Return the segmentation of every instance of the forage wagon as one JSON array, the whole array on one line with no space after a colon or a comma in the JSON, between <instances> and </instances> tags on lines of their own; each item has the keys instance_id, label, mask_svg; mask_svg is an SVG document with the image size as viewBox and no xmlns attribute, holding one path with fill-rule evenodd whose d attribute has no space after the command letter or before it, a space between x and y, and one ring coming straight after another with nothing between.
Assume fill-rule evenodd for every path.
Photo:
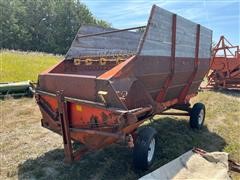
<instances>
[{"instance_id":1,"label":"forage wagon","mask_svg":"<svg viewBox=\"0 0 240 180\"><path fill-rule=\"evenodd\" d=\"M124 29L105 28L85 25L81 26L66 55L64 60L39 75L36 91L36 100L42 114L42 126L62 135L66 162L71 162L80 158L84 153L102 148L114 143L123 141L133 148L133 162L137 168L146 169L153 163L156 141L156 130L149 126L136 131L144 121L157 114L166 114L190 116L190 127L199 129L203 124L205 113L205 108L203 104L197 103L191 106L188 100L196 95L200 84L209 69L211 54L212 31L202 26L154 5L153 5L149 19L146 26ZM73 150L72 141L77 141L84 144L84 148ZM170 109L176 109L182 111L178 113L165 112Z\"/></svg>"}]
</instances>

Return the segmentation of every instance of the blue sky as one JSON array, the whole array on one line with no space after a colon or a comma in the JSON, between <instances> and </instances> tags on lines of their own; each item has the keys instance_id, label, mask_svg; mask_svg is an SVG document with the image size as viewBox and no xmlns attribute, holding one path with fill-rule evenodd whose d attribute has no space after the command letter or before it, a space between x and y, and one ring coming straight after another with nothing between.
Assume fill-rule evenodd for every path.
<instances>
[{"instance_id":1,"label":"blue sky","mask_svg":"<svg viewBox=\"0 0 240 180\"><path fill-rule=\"evenodd\" d=\"M225 35L228 40L233 44L238 45L240 44L240 0L188 0L183 1L179 0L170 0L166 1L162 0L111 0L82 0L82 2L86 4L93 14L96 17L107 21L111 23L112 27L121 29L122 28L133 27L135 26L146 25L147 21L152 5L155 4L161 7L184 17L209 28L213 30L213 41L217 42L221 35Z\"/></svg>"}]
</instances>

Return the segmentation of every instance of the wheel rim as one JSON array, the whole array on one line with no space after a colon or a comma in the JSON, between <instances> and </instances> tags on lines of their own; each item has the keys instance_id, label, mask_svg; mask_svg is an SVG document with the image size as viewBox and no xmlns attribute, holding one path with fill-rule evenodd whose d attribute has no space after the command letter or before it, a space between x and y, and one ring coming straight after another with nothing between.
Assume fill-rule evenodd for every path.
<instances>
[{"instance_id":1,"label":"wheel rim","mask_svg":"<svg viewBox=\"0 0 240 180\"><path fill-rule=\"evenodd\" d=\"M202 108L198 116L198 124L201 125L203 121L204 117L204 110Z\"/></svg>"},{"instance_id":2,"label":"wheel rim","mask_svg":"<svg viewBox=\"0 0 240 180\"><path fill-rule=\"evenodd\" d=\"M155 149L155 138L153 138L150 143L149 145L148 152L148 162L151 162L152 161Z\"/></svg>"}]
</instances>

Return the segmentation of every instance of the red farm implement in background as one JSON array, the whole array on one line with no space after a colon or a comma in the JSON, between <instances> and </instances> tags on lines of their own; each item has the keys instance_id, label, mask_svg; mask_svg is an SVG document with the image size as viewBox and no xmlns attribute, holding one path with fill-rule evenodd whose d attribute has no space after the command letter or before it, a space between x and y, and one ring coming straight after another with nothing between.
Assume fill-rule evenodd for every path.
<instances>
[{"instance_id":1,"label":"red farm implement in background","mask_svg":"<svg viewBox=\"0 0 240 180\"><path fill-rule=\"evenodd\" d=\"M156 130L148 126L136 131L142 123L157 114L190 116L190 127L199 129L203 125L205 114L205 106L200 103L191 106L189 102L190 98L196 95L201 82L208 71L211 55L212 31L202 26L154 5L151 11L147 26L119 30L94 26L81 26L64 60L55 66L39 75L38 83L36 89L36 99L42 114L42 126L47 128L63 136L64 149L66 162L71 162L80 158L84 153L105 147L110 144L118 142L124 142L130 147L134 148L133 153L134 164L138 168L146 169L152 164L156 145ZM72 140L80 142L86 146L82 149L73 150ZM176 113L170 112L164 112L170 109L176 109L181 111ZM144 32L135 30L145 28Z\"/></svg>"},{"instance_id":2,"label":"red farm implement in background","mask_svg":"<svg viewBox=\"0 0 240 180\"><path fill-rule=\"evenodd\" d=\"M223 36L221 36L219 41L217 44L213 49L212 54L212 58L210 64L210 71L207 77L208 79L208 83L206 87L207 88L212 88L216 89L221 88L240 89L240 53L239 46L234 46Z\"/></svg>"}]
</instances>

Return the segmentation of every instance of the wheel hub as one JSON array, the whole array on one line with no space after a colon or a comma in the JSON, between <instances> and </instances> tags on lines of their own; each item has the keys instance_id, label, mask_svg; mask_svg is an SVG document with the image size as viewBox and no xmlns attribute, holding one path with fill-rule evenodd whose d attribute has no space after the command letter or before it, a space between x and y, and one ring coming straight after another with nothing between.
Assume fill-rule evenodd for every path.
<instances>
[{"instance_id":1,"label":"wheel hub","mask_svg":"<svg viewBox=\"0 0 240 180\"><path fill-rule=\"evenodd\" d=\"M151 162L152 161L155 149L155 138L153 138L150 143L149 145L148 154L148 162Z\"/></svg>"},{"instance_id":2,"label":"wheel hub","mask_svg":"<svg viewBox=\"0 0 240 180\"><path fill-rule=\"evenodd\" d=\"M203 121L204 117L204 110L202 108L198 116L198 124L201 125Z\"/></svg>"}]
</instances>

